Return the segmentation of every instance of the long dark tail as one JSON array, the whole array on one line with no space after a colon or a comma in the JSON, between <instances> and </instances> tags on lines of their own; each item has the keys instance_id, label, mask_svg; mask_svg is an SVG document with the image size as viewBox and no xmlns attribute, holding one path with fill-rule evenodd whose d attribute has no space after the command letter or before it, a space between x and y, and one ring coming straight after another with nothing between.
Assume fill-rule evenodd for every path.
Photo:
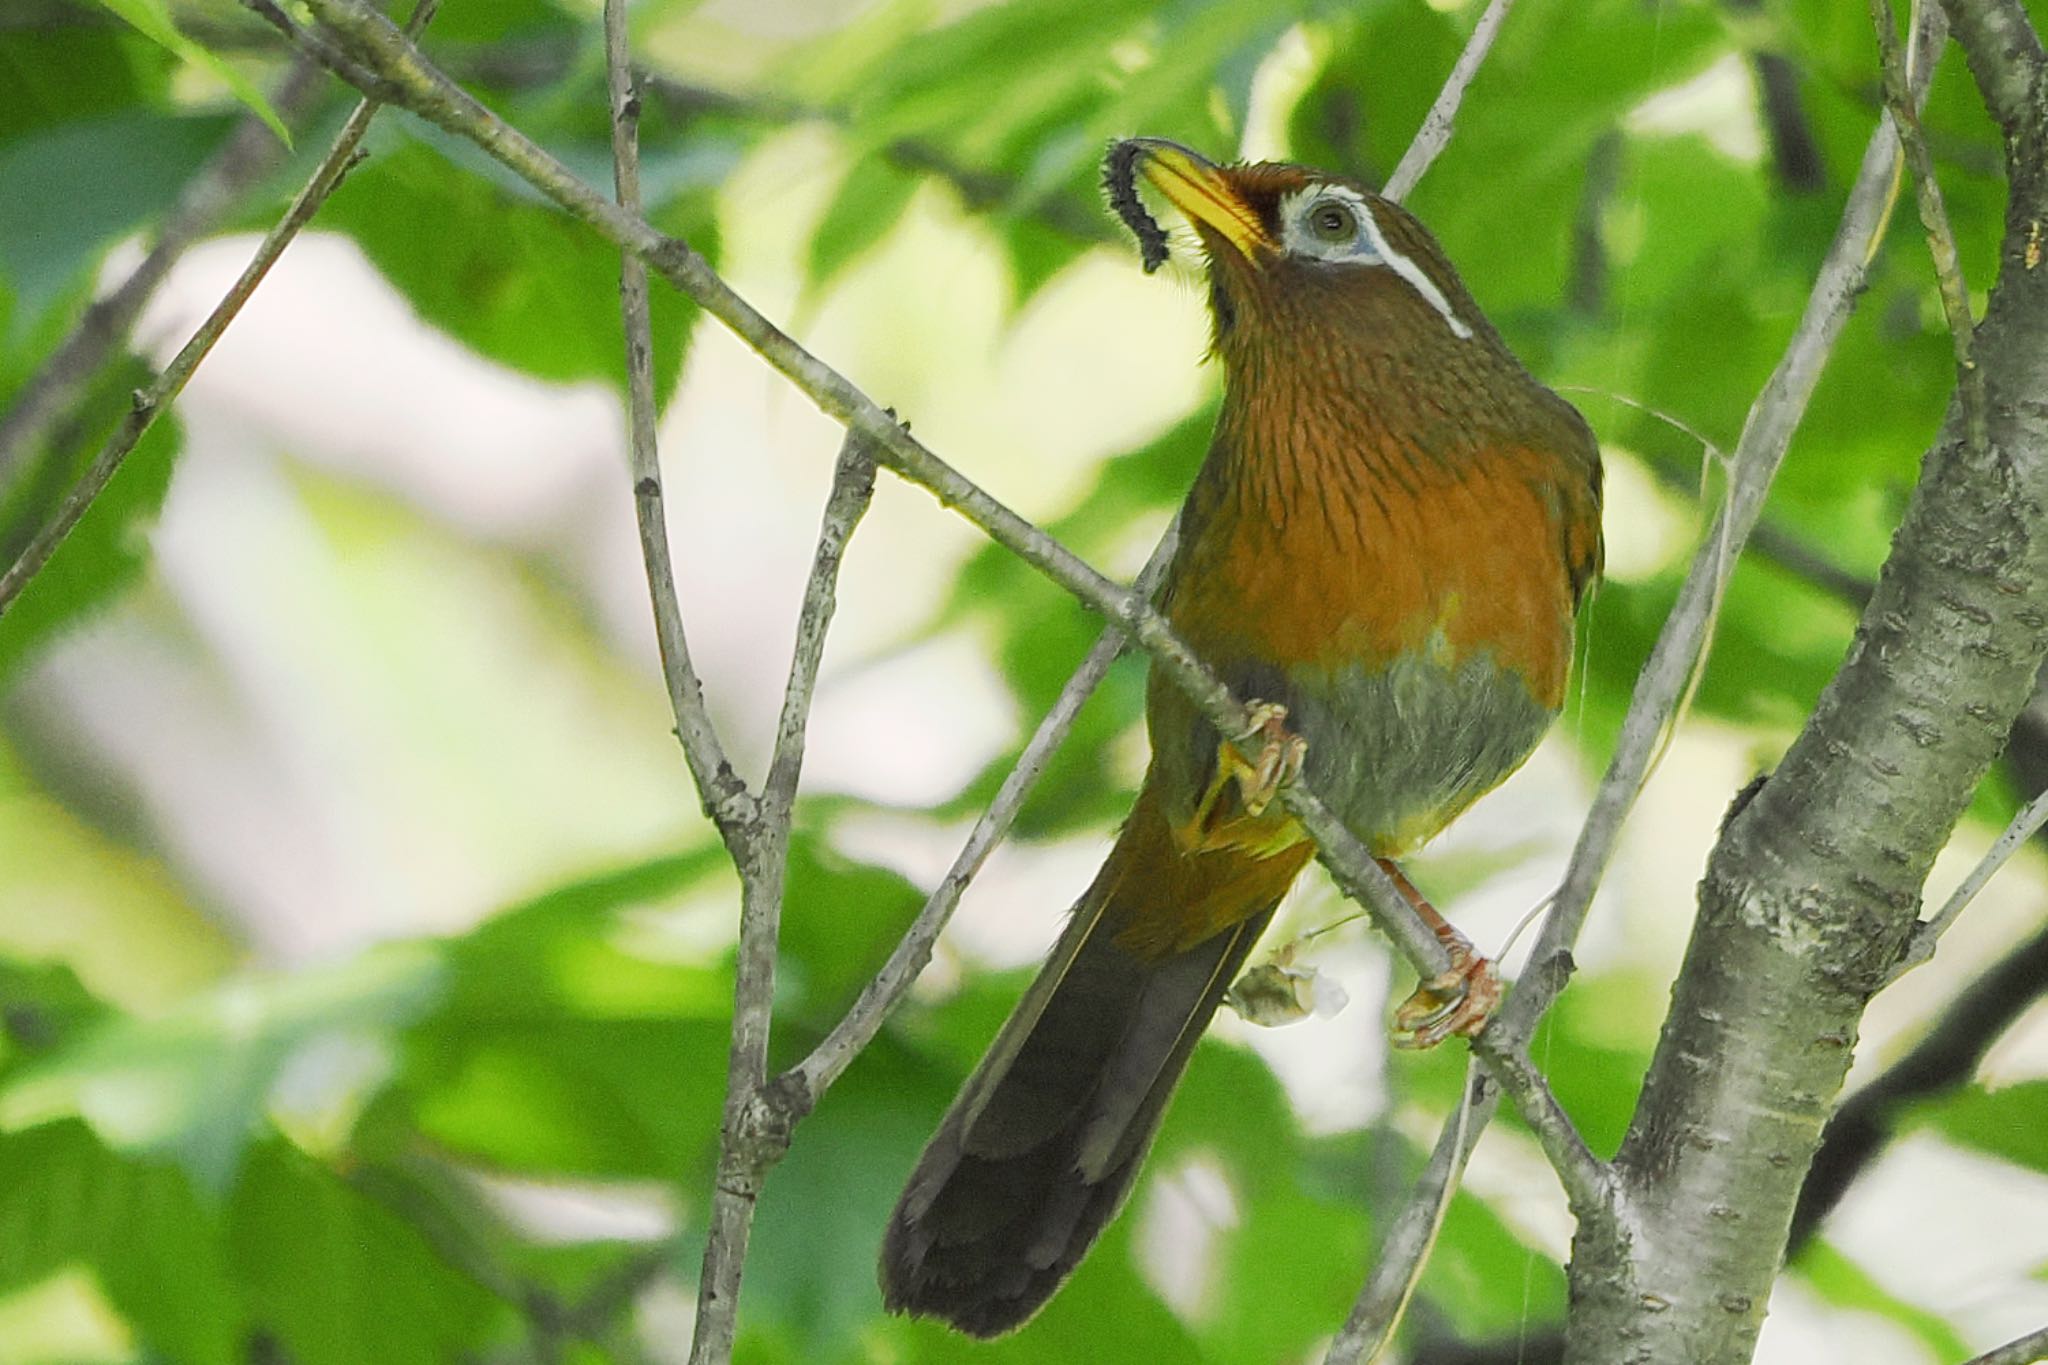
<instances>
[{"instance_id":1,"label":"long dark tail","mask_svg":"<svg viewBox=\"0 0 2048 1365\"><path fill-rule=\"evenodd\" d=\"M1036 1312L1063 1283L1126 1198L1188 1057L1303 859L1281 856L1253 869L1247 856L1172 856L1154 807L1142 800L1118 846L1082 902L1044 967L939 1125L893 1213L881 1253L879 1276L890 1311L943 1318L964 1332L987 1338L1014 1329ZM1207 914L1229 926L1180 951L1157 955L1124 946L1119 931L1163 919L1162 909L1197 923ZM1238 902L1219 915L1218 894Z\"/></svg>"}]
</instances>

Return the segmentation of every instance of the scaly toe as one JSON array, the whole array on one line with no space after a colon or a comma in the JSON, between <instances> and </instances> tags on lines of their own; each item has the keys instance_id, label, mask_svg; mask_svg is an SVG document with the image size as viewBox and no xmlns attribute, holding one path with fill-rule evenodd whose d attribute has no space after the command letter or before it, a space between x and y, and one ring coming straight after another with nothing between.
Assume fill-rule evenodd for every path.
<instances>
[{"instance_id":1,"label":"scaly toe","mask_svg":"<svg viewBox=\"0 0 2048 1365\"><path fill-rule=\"evenodd\" d=\"M1476 1037L1486 1026L1501 1001L1499 975L1489 960L1474 955L1454 963L1452 968L1422 984L1395 1010L1392 1043L1405 1051L1433 1048L1452 1036Z\"/></svg>"},{"instance_id":2,"label":"scaly toe","mask_svg":"<svg viewBox=\"0 0 2048 1365\"><path fill-rule=\"evenodd\" d=\"M1257 700L1247 704L1249 728L1234 741L1238 749L1254 739L1261 741L1256 756L1245 759L1247 767L1239 769L1236 775L1245 812L1255 818L1263 814L1282 787L1298 778L1307 750L1306 739L1286 730L1287 707L1279 703Z\"/></svg>"}]
</instances>

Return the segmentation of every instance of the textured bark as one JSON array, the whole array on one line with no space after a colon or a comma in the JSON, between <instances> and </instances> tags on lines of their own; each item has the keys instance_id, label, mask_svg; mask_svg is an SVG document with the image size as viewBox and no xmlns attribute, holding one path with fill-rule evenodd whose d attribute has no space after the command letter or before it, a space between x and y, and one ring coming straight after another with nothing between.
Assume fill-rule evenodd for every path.
<instances>
[{"instance_id":1,"label":"textured bark","mask_svg":"<svg viewBox=\"0 0 2048 1365\"><path fill-rule=\"evenodd\" d=\"M1634 1123L1615 1161L1625 1194L1615 1226L1584 1229L1575 1248L1567 1358L1573 1361L1748 1361L1775 1280L1797 1195L1848 1067L1862 1012L1913 934L1924 878L2032 691L2048 638L2048 270L2037 269L2048 202L2048 128L2038 80L2015 102L2009 66L1987 71L1971 60L2006 131L2012 192L1999 280L1975 339L1987 397L1986 448L1969 448L1959 407L1924 462L1919 487L1845 662L1779 769L1728 822L1700 889L1700 914ZM1984 21L1958 0L1949 5L1959 34Z\"/></svg>"}]
</instances>

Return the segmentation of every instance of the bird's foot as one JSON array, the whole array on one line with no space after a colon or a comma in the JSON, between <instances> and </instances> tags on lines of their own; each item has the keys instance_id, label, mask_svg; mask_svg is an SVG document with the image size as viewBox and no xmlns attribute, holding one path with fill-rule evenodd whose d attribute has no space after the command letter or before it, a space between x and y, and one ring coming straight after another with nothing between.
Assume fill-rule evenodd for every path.
<instances>
[{"instance_id":1,"label":"bird's foot","mask_svg":"<svg viewBox=\"0 0 2048 1365\"><path fill-rule=\"evenodd\" d=\"M1244 746L1255 740L1260 744L1255 754L1243 756L1232 767L1232 775L1239 785L1241 804L1247 816L1261 816L1281 789L1300 775L1308 749L1304 738L1286 729L1287 708L1280 703L1256 700L1248 704L1249 727L1233 741L1242 756Z\"/></svg>"},{"instance_id":2,"label":"bird's foot","mask_svg":"<svg viewBox=\"0 0 2048 1365\"><path fill-rule=\"evenodd\" d=\"M1432 1048L1452 1036L1476 1037L1487 1025L1503 997L1498 971L1492 962L1479 954L1469 939L1442 917L1393 861L1382 858L1380 865L1446 950L1450 959L1450 968L1421 984L1395 1011L1392 1042L1398 1048L1413 1050Z\"/></svg>"},{"instance_id":3,"label":"bird's foot","mask_svg":"<svg viewBox=\"0 0 2048 1365\"><path fill-rule=\"evenodd\" d=\"M1500 978L1493 963L1464 944L1451 946L1452 967L1420 985L1394 1012L1393 1045L1410 1051L1434 1047L1453 1035L1475 1037L1485 1028L1503 998Z\"/></svg>"}]
</instances>

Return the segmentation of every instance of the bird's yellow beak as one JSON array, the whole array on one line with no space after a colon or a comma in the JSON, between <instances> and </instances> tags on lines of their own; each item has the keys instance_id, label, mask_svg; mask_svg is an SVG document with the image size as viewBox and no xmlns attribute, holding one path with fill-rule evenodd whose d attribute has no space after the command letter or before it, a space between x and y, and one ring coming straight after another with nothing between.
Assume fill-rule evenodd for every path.
<instances>
[{"instance_id":1,"label":"bird's yellow beak","mask_svg":"<svg viewBox=\"0 0 2048 1365\"><path fill-rule=\"evenodd\" d=\"M1135 160L1138 173L1191 221L1216 233L1248 260L1269 244L1266 230L1256 210L1238 194L1223 169L1184 146L1162 139L1132 139L1138 149Z\"/></svg>"}]
</instances>

